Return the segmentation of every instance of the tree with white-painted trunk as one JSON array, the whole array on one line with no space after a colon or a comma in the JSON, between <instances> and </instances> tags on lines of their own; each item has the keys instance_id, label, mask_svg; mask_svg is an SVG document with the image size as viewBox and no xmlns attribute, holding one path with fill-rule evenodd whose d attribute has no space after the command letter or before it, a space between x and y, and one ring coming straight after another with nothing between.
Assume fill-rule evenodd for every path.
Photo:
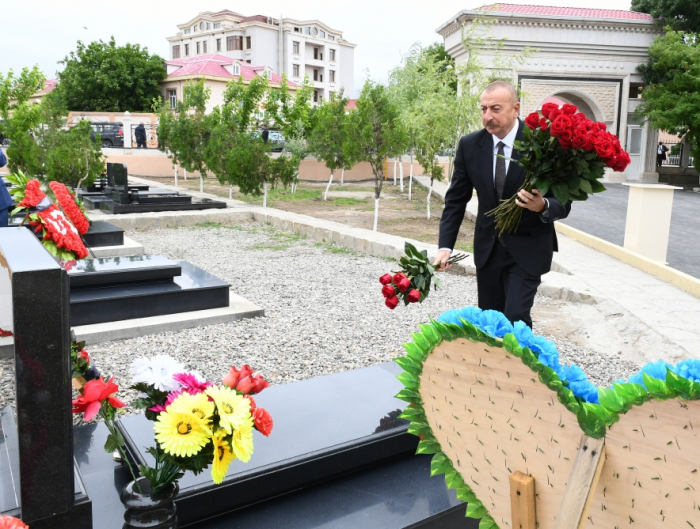
<instances>
[{"instance_id":1,"label":"tree with white-painted trunk","mask_svg":"<svg viewBox=\"0 0 700 529\"><path fill-rule=\"evenodd\" d=\"M323 162L330 172L330 177L324 195L324 201L327 200L329 190L333 180L335 171L347 166L348 160L342 147L345 141L348 117L346 113L347 100L341 91L340 96L334 96L329 100L317 107L314 117L314 127L309 139L309 147L316 159Z\"/></svg>"},{"instance_id":2,"label":"tree with white-painted trunk","mask_svg":"<svg viewBox=\"0 0 700 529\"><path fill-rule=\"evenodd\" d=\"M398 107L390 96L387 87L368 79L356 104L357 108L349 114L346 140L344 144L345 155L358 162L364 161L369 163L372 168L375 180L375 212L373 226L373 230L377 231L378 222L379 204L384 176L384 163L386 158L405 149L406 135Z\"/></svg>"}]
</instances>

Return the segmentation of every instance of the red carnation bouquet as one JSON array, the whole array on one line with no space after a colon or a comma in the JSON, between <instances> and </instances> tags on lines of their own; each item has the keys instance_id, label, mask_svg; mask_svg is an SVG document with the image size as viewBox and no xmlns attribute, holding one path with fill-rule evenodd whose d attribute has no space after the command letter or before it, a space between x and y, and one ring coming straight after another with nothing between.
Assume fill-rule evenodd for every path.
<instances>
[{"instance_id":1,"label":"red carnation bouquet","mask_svg":"<svg viewBox=\"0 0 700 529\"><path fill-rule=\"evenodd\" d=\"M59 206L81 235L84 235L89 230L90 224L83 211L76 201L75 197L64 184L53 180L49 185L55 196Z\"/></svg>"},{"instance_id":2,"label":"red carnation bouquet","mask_svg":"<svg viewBox=\"0 0 700 529\"><path fill-rule=\"evenodd\" d=\"M406 241L405 246L406 255L399 260L403 268L392 275L388 273L381 276L378 281L383 285L382 292L385 299L385 305L392 310L403 300L404 305L418 302L422 303L429 293L431 284L437 289L441 287L441 281L435 275L435 270L427 256L427 250L420 252L411 244ZM448 259L448 264L455 264L468 256L465 254L456 254Z\"/></svg>"},{"instance_id":3,"label":"red carnation bouquet","mask_svg":"<svg viewBox=\"0 0 700 529\"><path fill-rule=\"evenodd\" d=\"M526 170L526 178L521 188L529 192L537 188L544 196L551 190L555 198L562 203L586 200L589 194L605 191L605 187L599 182L607 167L622 173L630 162L630 157L622 148L618 138L606 130L606 123L591 121L573 105L566 104L561 107L552 103L545 103L542 108L541 115L536 111L527 116L522 141L516 141L513 146L522 156L520 160L513 160ZM486 214L496 218L496 227L500 232L516 232L522 216L522 208L516 204L517 193Z\"/></svg>"}]
</instances>

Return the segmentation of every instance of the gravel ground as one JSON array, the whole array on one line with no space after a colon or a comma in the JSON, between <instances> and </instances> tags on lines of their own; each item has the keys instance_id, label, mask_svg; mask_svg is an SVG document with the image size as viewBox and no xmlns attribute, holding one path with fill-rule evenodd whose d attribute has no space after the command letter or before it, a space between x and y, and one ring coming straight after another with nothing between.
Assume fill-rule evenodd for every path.
<instances>
[{"instance_id":1,"label":"gravel ground","mask_svg":"<svg viewBox=\"0 0 700 529\"><path fill-rule=\"evenodd\" d=\"M401 344L410 340L410 333L418 331L417 325L450 309L476 303L476 282L473 276L447 274L443 276L444 290L429 297L423 304L389 310L383 304L378 276L397 268L396 262L359 254L342 248L312 241L256 223L247 223L233 226L204 225L200 227L130 232L126 234L144 245L148 254L161 254L171 259L188 261L230 282L233 291L265 309L266 317L164 333L132 339L89 345L88 350L104 374L113 375L121 387L130 383L129 364L138 357L169 354L213 382L220 380L232 365L249 364L273 384L281 384L389 361L404 353ZM594 383L605 384L635 372L639 367L619 359L603 357L589 349L548 336L555 341L564 361L580 363ZM14 405L13 360L0 360L0 406ZM128 404L136 397L135 392L123 390L119 396ZM535 303L563 303L538 296ZM126 413L139 412L127 405Z\"/></svg>"}]
</instances>

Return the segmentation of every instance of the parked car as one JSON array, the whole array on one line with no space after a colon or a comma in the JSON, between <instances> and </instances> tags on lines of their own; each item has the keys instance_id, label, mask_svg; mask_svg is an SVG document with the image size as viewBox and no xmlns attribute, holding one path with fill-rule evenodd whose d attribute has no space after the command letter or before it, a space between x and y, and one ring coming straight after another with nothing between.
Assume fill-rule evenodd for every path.
<instances>
[{"instance_id":1,"label":"parked car","mask_svg":"<svg viewBox=\"0 0 700 529\"><path fill-rule=\"evenodd\" d=\"M272 144L271 145L271 150L274 151L280 152L283 150L285 143L285 139L281 132L269 130L268 143ZM261 137L262 131L258 130L253 133L254 137Z\"/></svg>"},{"instance_id":2,"label":"parked car","mask_svg":"<svg viewBox=\"0 0 700 529\"><path fill-rule=\"evenodd\" d=\"M95 136L99 134L101 139L102 147L124 147L124 142L123 125L119 122L92 122L91 125L93 130L90 137L95 141Z\"/></svg>"}]
</instances>

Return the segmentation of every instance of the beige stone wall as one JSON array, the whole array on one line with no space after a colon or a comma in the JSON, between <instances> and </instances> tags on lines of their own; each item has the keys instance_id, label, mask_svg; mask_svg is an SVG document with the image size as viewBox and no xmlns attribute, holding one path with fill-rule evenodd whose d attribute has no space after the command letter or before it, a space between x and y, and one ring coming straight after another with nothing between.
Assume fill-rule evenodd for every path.
<instances>
[{"instance_id":1,"label":"beige stone wall","mask_svg":"<svg viewBox=\"0 0 700 529\"><path fill-rule=\"evenodd\" d=\"M522 106L522 115L526 115L536 110L543 100L549 96L562 92L563 98L567 92L575 95L584 94L589 99L596 103L599 108L604 114L606 122L614 122L617 99L617 86L610 84L583 83L579 84L559 84L527 79L522 81L522 90L524 94Z\"/></svg>"}]
</instances>

